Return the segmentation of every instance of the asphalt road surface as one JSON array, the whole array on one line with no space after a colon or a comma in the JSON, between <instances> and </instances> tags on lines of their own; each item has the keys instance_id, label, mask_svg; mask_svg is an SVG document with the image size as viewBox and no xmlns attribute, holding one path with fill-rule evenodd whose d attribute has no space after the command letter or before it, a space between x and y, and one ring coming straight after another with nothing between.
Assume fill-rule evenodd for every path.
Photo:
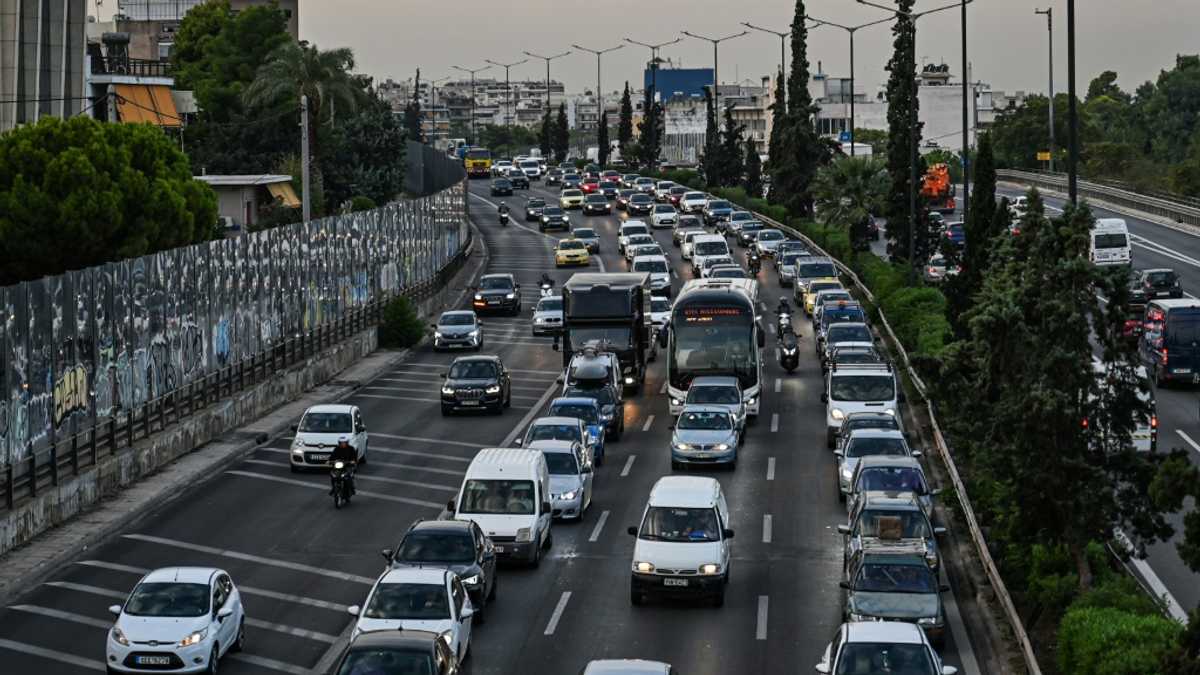
<instances>
[{"instance_id":1,"label":"asphalt road surface","mask_svg":"<svg viewBox=\"0 0 1200 675\"><path fill-rule=\"evenodd\" d=\"M79 673L103 671L109 605L121 602L144 570L177 564L224 567L241 589L248 618L246 653L226 657L221 666L229 673L321 673L346 637L352 619L345 606L361 603L383 564L378 551L393 545L413 519L437 517L478 448L497 445L529 422L556 391L562 356L550 349L550 339L531 336L530 321L541 272L550 272L560 287L575 270L554 270L552 252L555 239L520 221L522 195L507 199L516 217L506 229L499 226L484 181L475 181L471 206L491 254L488 272L513 272L521 283L524 307L520 317L484 317L484 352L499 354L514 374L513 407L500 416L442 418L438 411L440 373L455 356L423 349L346 400L361 406L370 435L369 463L359 471L357 497L347 509L333 510L324 474L292 474L288 468L288 435L277 437L188 498L165 507L138 528L100 545L0 612L0 659L5 673ZM750 429L736 471L714 472L727 494L735 535L731 583L723 609L674 603L631 607L628 590L633 539L624 530L637 522L653 482L670 471L665 357L652 364L644 390L626 406L626 435L607 448L606 464L597 471L595 500L580 524L555 524L553 549L538 569L503 568L488 622L475 630L466 672L478 674L574 674L594 658L636 657L666 660L688 674L803 673L816 663L842 617L841 540L834 527L846 517L837 495L834 455L825 448L820 370L813 354L810 325L797 316L803 344L800 369L790 376L776 366L774 336L768 336L762 413ZM619 216L586 218L572 211L573 224L594 226L602 236L602 255L592 258L591 271L628 269L615 247ZM952 624L945 653L947 664L974 663ZM689 276L665 229L655 233L676 270L675 291ZM760 275L765 306L773 308L782 290L769 263ZM536 183L532 193L553 198ZM774 314L764 312L764 325L773 324Z\"/></svg>"}]
</instances>

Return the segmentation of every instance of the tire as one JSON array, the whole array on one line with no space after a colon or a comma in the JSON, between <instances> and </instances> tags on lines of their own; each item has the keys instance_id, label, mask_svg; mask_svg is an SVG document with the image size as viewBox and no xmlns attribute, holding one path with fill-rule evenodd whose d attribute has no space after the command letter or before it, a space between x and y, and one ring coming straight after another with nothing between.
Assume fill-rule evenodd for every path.
<instances>
[{"instance_id":1,"label":"tire","mask_svg":"<svg viewBox=\"0 0 1200 675\"><path fill-rule=\"evenodd\" d=\"M723 607L724 603L725 595L725 588L723 585L720 590L715 593L712 599L712 603L714 607L718 608Z\"/></svg>"},{"instance_id":2,"label":"tire","mask_svg":"<svg viewBox=\"0 0 1200 675\"><path fill-rule=\"evenodd\" d=\"M217 644L214 644L211 654L210 653L209 665L206 671L207 675L217 675L219 667L219 649Z\"/></svg>"},{"instance_id":3,"label":"tire","mask_svg":"<svg viewBox=\"0 0 1200 675\"><path fill-rule=\"evenodd\" d=\"M844 492L842 492L839 483L838 490L838 498L839 502L844 503L846 502L847 496Z\"/></svg>"},{"instance_id":4,"label":"tire","mask_svg":"<svg viewBox=\"0 0 1200 675\"><path fill-rule=\"evenodd\" d=\"M291 473L299 473L299 468L294 464L290 464L290 469Z\"/></svg>"},{"instance_id":5,"label":"tire","mask_svg":"<svg viewBox=\"0 0 1200 675\"><path fill-rule=\"evenodd\" d=\"M644 596L631 586L630 593L630 599L631 605L636 607L644 605L645 600Z\"/></svg>"},{"instance_id":6,"label":"tire","mask_svg":"<svg viewBox=\"0 0 1200 675\"><path fill-rule=\"evenodd\" d=\"M541 546L537 546L535 549L533 560L529 563L529 567L536 569L540 566L541 552Z\"/></svg>"},{"instance_id":7,"label":"tire","mask_svg":"<svg viewBox=\"0 0 1200 675\"><path fill-rule=\"evenodd\" d=\"M450 416L451 412L451 411L448 407L443 405L442 407L441 405L441 415L444 417Z\"/></svg>"},{"instance_id":8,"label":"tire","mask_svg":"<svg viewBox=\"0 0 1200 675\"><path fill-rule=\"evenodd\" d=\"M511 408L511 388L507 395L503 405L504 408Z\"/></svg>"},{"instance_id":9,"label":"tire","mask_svg":"<svg viewBox=\"0 0 1200 675\"><path fill-rule=\"evenodd\" d=\"M493 574L492 586L486 598L489 603L494 602L497 594L498 582L499 577Z\"/></svg>"},{"instance_id":10,"label":"tire","mask_svg":"<svg viewBox=\"0 0 1200 675\"><path fill-rule=\"evenodd\" d=\"M683 467L681 463L673 459L671 461L671 467L672 471L679 471L683 469Z\"/></svg>"},{"instance_id":11,"label":"tire","mask_svg":"<svg viewBox=\"0 0 1200 675\"><path fill-rule=\"evenodd\" d=\"M239 625L238 632L234 642L228 650L235 653L244 651L245 641L245 632L244 617Z\"/></svg>"}]
</instances>

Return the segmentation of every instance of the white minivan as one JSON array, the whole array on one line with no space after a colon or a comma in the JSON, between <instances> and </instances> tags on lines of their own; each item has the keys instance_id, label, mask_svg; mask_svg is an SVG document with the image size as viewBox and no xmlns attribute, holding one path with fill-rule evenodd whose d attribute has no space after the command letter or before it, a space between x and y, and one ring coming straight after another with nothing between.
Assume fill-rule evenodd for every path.
<instances>
[{"instance_id":1,"label":"white minivan","mask_svg":"<svg viewBox=\"0 0 1200 675\"><path fill-rule=\"evenodd\" d=\"M714 234L698 235L692 238L691 252L692 272L694 278L699 278L704 267L704 258L714 256L728 256L732 258L732 254L724 236Z\"/></svg>"},{"instance_id":2,"label":"white minivan","mask_svg":"<svg viewBox=\"0 0 1200 675\"><path fill-rule=\"evenodd\" d=\"M497 556L502 559L520 559L535 567L540 563L541 551L552 544L551 526L552 510L549 472L546 461L541 452L520 448L484 448L477 453L468 468L458 495L447 503L447 510L455 520L476 522L493 542Z\"/></svg>"},{"instance_id":3,"label":"white minivan","mask_svg":"<svg viewBox=\"0 0 1200 675\"><path fill-rule=\"evenodd\" d=\"M1091 231L1089 253L1090 260L1093 264L1106 266L1115 265L1131 265L1131 244L1126 221L1118 218L1103 218L1097 219Z\"/></svg>"},{"instance_id":4,"label":"white minivan","mask_svg":"<svg viewBox=\"0 0 1200 675\"><path fill-rule=\"evenodd\" d=\"M898 405L904 401L903 393L899 388L891 365L886 363L840 364L833 363L826 379L826 389L821 398L826 407L827 447L833 449L843 421L851 414L865 412L880 412L894 416L903 431L903 424Z\"/></svg>"},{"instance_id":5,"label":"white minivan","mask_svg":"<svg viewBox=\"0 0 1200 675\"><path fill-rule=\"evenodd\" d=\"M652 596L709 597L715 606L723 605L731 558L731 540L735 533L729 526L730 512L719 483L714 478L695 476L666 476L658 480L652 488L640 524L628 528L629 535L637 537L631 567L630 597L632 605L639 605Z\"/></svg>"}]
</instances>

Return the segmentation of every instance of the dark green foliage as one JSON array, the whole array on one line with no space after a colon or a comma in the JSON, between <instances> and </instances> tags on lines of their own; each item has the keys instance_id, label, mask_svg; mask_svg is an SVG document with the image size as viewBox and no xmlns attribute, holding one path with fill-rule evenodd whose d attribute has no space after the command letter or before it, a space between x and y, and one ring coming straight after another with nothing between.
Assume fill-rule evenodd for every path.
<instances>
[{"instance_id":1,"label":"dark green foliage","mask_svg":"<svg viewBox=\"0 0 1200 675\"><path fill-rule=\"evenodd\" d=\"M762 176L762 163L753 139L746 139L745 147L744 165L745 169L744 176L741 186L747 194L756 197L761 196L763 187Z\"/></svg>"},{"instance_id":2,"label":"dark green foliage","mask_svg":"<svg viewBox=\"0 0 1200 675\"><path fill-rule=\"evenodd\" d=\"M1160 675L1200 675L1200 608L1190 613L1187 628L1179 634L1176 645L1166 654L1161 665Z\"/></svg>"},{"instance_id":3,"label":"dark green foliage","mask_svg":"<svg viewBox=\"0 0 1200 675\"><path fill-rule=\"evenodd\" d=\"M397 296L387 303L383 309L381 321L379 328L379 343L382 348L406 348L414 346L425 336L426 330L425 324L418 315L415 304L405 296Z\"/></svg>"},{"instance_id":4,"label":"dark green foliage","mask_svg":"<svg viewBox=\"0 0 1200 675\"><path fill-rule=\"evenodd\" d=\"M707 87L704 92L706 107L706 132L703 153L700 160L700 167L708 185L713 186L723 186L725 182L723 172L724 165L722 161L721 148L721 134L712 89Z\"/></svg>"},{"instance_id":5,"label":"dark green foliage","mask_svg":"<svg viewBox=\"0 0 1200 675\"><path fill-rule=\"evenodd\" d=\"M741 185L745 173L744 160L744 142L743 138L744 126L736 124L732 116L732 107L726 106L724 117L724 129L721 136L720 151L721 171L721 185L728 187L736 187Z\"/></svg>"},{"instance_id":6,"label":"dark green foliage","mask_svg":"<svg viewBox=\"0 0 1200 675\"><path fill-rule=\"evenodd\" d=\"M662 104L653 100L652 95L652 88L647 88L644 99L643 112L643 118L638 127L640 135L639 139L637 160L642 167L649 169L657 166L660 160L662 139L665 132L665 123L664 112Z\"/></svg>"},{"instance_id":7,"label":"dark green foliage","mask_svg":"<svg viewBox=\"0 0 1200 675\"><path fill-rule=\"evenodd\" d=\"M967 332L966 322L961 320L974 304L974 297L980 290L999 236L1007 236L1007 226L1010 221L1007 204L996 205L996 175L990 134L984 134L980 139L974 167L975 181L971 191L969 217L964 227L967 245L961 256L962 272L947 279L945 285L949 303L949 315L959 337L965 337ZM952 263L959 259L959 255L953 255Z\"/></svg>"},{"instance_id":8,"label":"dark green foliage","mask_svg":"<svg viewBox=\"0 0 1200 675\"><path fill-rule=\"evenodd\" d=\"M855 143L871 145L874 156L881 157L887 153L888 143L888 136L887 131L871 129L861 129L855 128Z\"/></svg>"},{"instance_id":9,"label":"dark green foliage","mask_svg":"<svg viewBox=\"0 0 1200 675\"><path fill-rule=\"evenodd\" d=\"M815 203L821 219L824 223L849 232L856 245L855 250L864 250L870 246L866 239L865 223L882 208L889 182L886 172L881 162L869 157L842 157L820 168L812 188Z\"/></svg>"},{"instance_id":10,"label":"dark green foliage","mask_svg":"<svg viewBox=\"0 0 1200 675\"><path fill-rule=\"evenodd\" d=\"M897 0L897 19L893 28L894 52L887 66L888 132L887 166L891 180L886 206L887 225L886 234L894 257L912 261L914 253L910 249L911 220L910 215L910 191L916 189L911 180L911 167L919 140L921 127L914 78L916 70L915 55L915 23L905 14L912 11L913 0ZM924 169L918 165L916 174L919 181Z\"/></svg>"},{"instance_id":11,"label":"dark green foliage","mask_svg":"<svg viewBox=\"0 0 1200 675\"><path fill-rule=\"evenodd\" d=\"M404 128L407 139L422 142L420 95L420 69L418 68L416 72L415 83L411 100L406 105L404 111Z\"/></svg>"},{"instance_id":12,"label":"dark green foliage","mask_svg":"<svg viewBox=\"0 0 1200 675\"><path fill-rule=\"evenodd\" d=\"M553 156L554 130L554 121L550 113L548 107L544 114L540 129L538 140L540 150L543 157L549 158Z\"/></svg>"},{"instance_id":13,"label":"dark green foliage","mask_svg":"<svg viewBox=\"0 0 1200 675\"><path fill-rule=\"evenodd\" d=\"M1112 608L1079 607L1068 610L1060 626L1058 644L1058 659L1060 670L1064 675L1157 675L1163 658L1173 646L1182 630L1181 626L1159 615L1138 615Z\"/></svg>"},{"instance_id":14,"label":"dark green foliage","mask_svg":"<svg viewBox=\"0 0 1200 675\"><path fill-rule=\"evenodd\" d=\"M570 131L566 112L565 103L561 103L558 110L557 117L553 125L553 137L552 145L555 156L557 162L565 161L569 151Z\"/></svg>"},{"instance_id":15,"label":"dark green foliage","mask_svg":"<svg viewBox=\"0 0 1200 675\"><path fill-rule=\"evenodd\" d=\"M159 128L138 124L103 123L86 116L77 116L65 121L50 116L0 135L0 286L209 240L216 236L217 197L207 185L193 179L187 159Z\"/></svg>"},{"instance_id":16,"label":"dark green foliage","mask_svg":"<svg viewBox=\"0 0 1200 675\"><path fill-rule=\"evenodd\" d=\"M601 112L598 129L597 144L598 142L597 151L598 164L603 166L608 165L610 149L607 110Z\"/></svg>"},{"instance_id":17,"label":"dark green foliage","mask_svg":"<svg viewBox=\"0 0 1200 675\"><path fill-rule=\"evenodd\" d=\"M787 112L786 93L786 75L781 68L776 77L774 99L771 106L772 116L772 129L768 144L768 161L767 172L774 175L774 166L776 162L782 163L786 161L781 144L785 131L785 120Z\"/></svg>"},{"instance_id":18,"label":"dark green foliage","mask_svg":"<svg viewBox=\"0 0 1200 675\"><path fill-rule=\"evenodd\" d=\"M1150 493L1159 507L1168 512L1180 512L1184 507L1186 497L1192 497L1193 504L1200 503L1200 470L1188 460L1185 452L1178 450L1164 462L1150 487ZM1180 558L1194 571L1200 572L1200 511L1194 506L1183 516L1184 536L1176 545Z\"/></svg>"},{"instance_id":19,"label":"dark green foliage","mask_svg":"<svg viewBox=\"0 0 1200 675\"><path fill-rule=\"evenodd\" d=\"M808 90L810 77L807 53L807 22L804 0L796 0L791 32L792 61L787 84L787 114L772 132L779 135L778 142L772 152L771 173L772 177L771 198L773 202L784 205L796 216L806 218L812 215L811 184L815 177L818 167L830 158L830 148L821 141L815 130L814 117L817 109Z\"/></svg>"},{"instance_id":20,"label":"dark green foliage","mask_svg":"<svg viewBox=\"0 0 1200 675\"><path fill-rule=\"evenodd\" d=\"M323 182L327 200L334 207L357 195L366 196L376 203L383 204L394 200L403 188L406 166L406 133L401 122L386 103L379 99L373 98L331 129L327 141L324 145Z\"/></svg>"},{"instance_id":21,"label":"dark green foliage","mask_svg":"<svg viewBox=\"0 0 1200 675\"><path fill-rule=\"evenodd\" d=\"M628 81L626 82L621 100L617 136L622 158L628 159L630 152L630 146L633 135L633 124L632 120L633 110L630 90Z\"/></svg>"},{"instance_id":22,"label":"dark green foliage","mask_svg":"<svg viewBox=\"0 0 1200 675\"><path fill-rule=\"evenodd\" d=\"M527 153L531 147L539 146L539 137L534 131L522 126L505 126L488 124L478 129L480 145L490 149L495 157L511 157L515 155Z\"/></svg>"},{"instance_id":23,"label":"dark green foliage","mask_svg":"<svg viewBox=\"0 0 1200 675\"><path fill-rule=\"evenodd\" d=\"M370 198L365 196L360 195L352 198L349 203L349 210L352 212L359 212L377 208L376 202Z\"/></svg>"}]
</instances>

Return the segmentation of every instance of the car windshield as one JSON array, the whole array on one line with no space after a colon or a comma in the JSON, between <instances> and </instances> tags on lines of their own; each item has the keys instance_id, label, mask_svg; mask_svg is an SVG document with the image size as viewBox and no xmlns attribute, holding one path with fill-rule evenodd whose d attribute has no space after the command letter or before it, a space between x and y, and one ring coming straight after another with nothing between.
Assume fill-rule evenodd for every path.
<instances>
[{"instance_id":1,"label":"car windshield","mask_svg":"<svg viewBox=\"0 0 1200 675\"><path fill-rule=\"evenodd\" d=\"M848 432L855 429L899 429L898 423L895 417L888 415L881 415L879 416L854 416L847 419L843 424L843 432Z\"/></svg>"},{"instance_id":2,"label":"car windshield","mask_svg":"<svg viewBox=\"0 0 1200 675\"><path fill-rule=\"evenodd\" d=\"M872 675L927 675L935 671L926 647L922 644L865 643L858 642L849 642L844 644L837 661L836 675L858 675L863 672Z\"/></svg>"},{"instance_id":3,"label":"car windshield","mask_svg":"<svg viewBox=\"0 0 1200 675\"><path fill-rule=\"evenodd\" d=\"M607 190L614 189L618 187L616 183L610 180L605 180L600 182L600 187Z\"/></svg>"},{"instance_id":4,"label":"car windshield","mask_svg":"<svg viewBox=\"0 0 1200 675\"><path fill-rule=\"evenodd\" d=\"M576 475L580 474L578 462L574 454L570 452L545 452L543 453L548 469L548 473L555 475Z\"/></svg>"},{"instance_id":5,"label":"car windshield","mask_svg":"<svg viewBox=\"0 0 1200 675\"><path fill-rule=\"evenodd\" d=\"M541 166L537 160L529 160L521 162L520 166L523 168L538 168Z\"/></svg>"},{"instance_id":6,"label":"car windshield","mask_svg":"<svg viewBox=\"0 0 1200 675\"><path fill-rule=\"evenodd\" d=\"M898 538L929 538L928 522L921 511L910 509L880 509L866 509L861 513L857 522L856 533L865 537Z\"/></svg>"},{"instance_id":7,"label":"car windshield","mask_svg":"<svg viewBox=\"0 0 1200 675\"><path fill-rule=\"evenodd\" d=\"M809 285L809 292L815 295L818 291L826 290L841 289L841 285L840 282L832 281L817 281L819 282L814 282Z\"/></svg>"},{"instance_id":8,"label":"car windshield","mask_svg":"<svg viewBox=\"0 0 1200 675\"><path fill-rule=\"evenodd\" d=\"M831 399L839 401L874 402L892 401L895 396L894 380L890 374L872 375L839 375L831 378Z\"/></svg>"},{"instance_id":9,"label":"car windshield","mask_svg":"<svg viewBox=\"0 0 1200 675\"><path fill-rule=\"evenodd\" d=\"M748 278L747 274L743 271L739 269L728 268L715 271L711 274L711 277L716 278Z\"/></svg>"},{"instance_id":10,"label":"car windshield","mask_svg":"<svg viewBox=\"0 0 1200 675\"><path fill-rule=\"evenodd\" d=\"M582 386L586 384L580 381L579 386L571 386L563 393L567 396L592 398L602 405L613 405L615 402L615 396L610 387L606 386L594 386L596 387Z\"/></svg>"},{"instance_id":11,"label":"car windshield","mask_svg":"<svg viewBox=\"0 0 1200 675\"><path fill-rule=\"evenodd\" d=\"M848 292L842 291L825 291L817 295L816 304L819 305L823 305L829 303L841 301L849 301L853 299Z\"/></svg>"},{"instance_id":12,"label":"car windshield","mask_svg":"<svg viewBox=\"0 0 1200 675\"><path fill-rule=\"evenodd\" d=\"M731 214L730 221L742 221L753 220L754 216L751 212L745 211L738 211Z\"/></svg>"},{"instance_id":13,"label":"car windshield","mask_svg":"<svg viewBox=\"0 0 1200 675\"><path fill-rule=\"evenodd\" d=\"M914 492L920 494L924 494L928 492L923 475L920 470L913 467L871 467L863 470L857 484L858 490L908 492Z\"/></svg>"},{"instance_id":14,"label":"car windshield","mask_svg":"<svg viewBox=\"0 0 1200 675\"><path fill-rule=\"evenodd\" d=\"M648 195L644 193L640 193L633 195L630 199L631 202L639 203L647 203L652 202L652 198Z\"/></svg>"},{"instance_id":15,"label":"car windshield","mask_svg":"<svg viewBox=\"0 0 1200 675\"><path fill-rule=\"evenodd\" d=\"M573 233L576 238L583 239L593 239L598 238L594 230L586 228L577 228Z\"/></svg>"},{"instance_id":16,"label":"car windshield","mask_svg":"<svg viewBox=\"0 0 1200 675\"><path fill-rule=\"evenodd\" d=\"M857 458L869 456L908 456L909 452L905 442L902 438L884 437L860 437L856 438L852 437L845 451L846 457Z\"/></svg>"},{"instance_id":17,"label":"car windshield","mask_svg":"<svg viewBox=\"0 0 1200 675\"><path fill-rule=\"evenodd\" d=\"M493 181L493 184L497 186L505 186L512 185L508 179L500 178Z\"/></svg>"},{"instance_id":18,"label":"car windshield","mask_svg":"<svg viewBox=\"0 0 1200 675\"><path fill-rule=\"evenodd\" d=\"M654 313L669 312L671 307L671 302L664 298L654 297L651 301L651 312Z\"/></svg>"},{"instance_id":19,"label":"car windshield","mask_svg":"<svg viewBox=\"0 0 1200 675\"><path fill-rule=\"evenodd\" d=\"M633 246L649 244L654 244L655 242L654 238L647 234L636 234L628 237L627 242L627 246Z\"/></svg>"},{"instance_id":20,"label":"car windshield","mask_svg":"<svg viewBox=\"0 0 1200 675\"><path fill-rule=\"evenodd\" d=\"M450 326L472 325L474 322L474 318L471 314L452 313L448 313L442 315L439 321L439 325Z\"/></svg>"},{"instance_id":21,"label":"car windshield","mask_svg":"<svg viewBox=\"0 0 1200 675\"><path fill-rule=\"evenodd\" d=\"M595 424L598 418L598 412L595 407L581 404L560 404L552 406L549 410L549 414L554 416L578 418L588 424Z\"/></svg>"},{"instance_id":22,"label":"car windshield","mask_svg":"<svg viewBox=\"0 0 1200 675\"><path fill-rule=\"evenodd\" d=\"M298 432L317 433L349 433L352 429L352 419L350 413L307 412L298 427Z\"/></svg>"},{"instance_id":23,"label":"car windshield","mask_svg":"<svg viewBox=\"0 0 1200 675\"><path fill-rule=\"evenodd\" d=\"M684 411L680 416L677 422L677 429L686 430L727 430L732 428L728 413L721 412L688 412Z\"/></svg>"},{"instance_id":24,"label":"car windshield","mask_svg":"<svg viewBox=\"0 0 1200 675\"><path fill-rule=\"evenodd\" d=\"M873 341L870 331L865 325L857 324L851 324L849 325L839 325L830 327L827 334L827 340L830 343L849 342L865 342L869 343Z\"/></svg>"},{"instance_id":25,"label":"car windshield","mask_svg":"<svg viewBox=\"0 0 1200 675\"><path fill-rule=\"evenodd\" d=\"M124 614L136 616L161 617L197 617L208 613L210 596L208 584L165 582L146 582L138 585L131 594L124 608Z\"/></svg>"},{"instance_id":26,"label":"car windshield","mask_svg":"<svg viewBox=\"0 0 1200 675\"><path fill-rule=\"evenodd\" d=\"M754 221L749 221L742 225L741 230L744 233L756 232L764 229L764 224Z\"/></svg>"},{"instance_id":27,"label":"car windshield","mask_svg":"<svg viewBox=\"0 0 1200 675\"><path fill-rule=\"evenodd\" d=\"M627 237L640 234L648 234L648 229L643 225L627 225L622 228L621 234Z\"/></svg>"},{"instance_id":28,"label":"car windshield","mask_svg":"<svg viewBox=\"0 0 1200 675\"><path fill-rule=\"evenodd\" d=\"M537 306L537 311L541 312L562 311L562 300L558 298L554 298L552 299L548 298L540 301Z\"/></svg>"},{"instance_id":29,"label":"car windshield","mask_svg":"<svg viewBox=\"0 0 1200 675\"><path fill-rule=\"evenodd\" d=\"M865 316L860 308L831 308L827 306L823 311L822 321L827 325L844 322L850 323L864 321Z\"/></svg>"},{"instance_id":30,"label":"car windshield","mask_svg":"<svg viewBox=\"0 0 1200 675\"><path fill-rule=\"evenodd\" d=\"M486 361L466 361L453 364L449 372L449 379L492 379L496 377L496 367L494 363Z\"/></svg>"},{"instance_id":31,"label":"car windshield","mask_svg":"<svg viewBox=\"0 0 1200 675\"><path fill-rule=\"evenodd\" d=\"M689 192L684 195L683 199L691 201L694 200L700 200L705 199L705 195L701 192Z\"/></svg>"},{"instance_id":32,"label":"car windshield","mask_svg":"<svg viewBox=\"0 0 1200 675\"><path fill-rule=\"evenodd\" d=\"M607 327L595 326L591 327L579 326L571 326L570 331L570 342L576 347L581 347L590 342L602 343L606 342L617 348L623 348L632 344L630 328L613 326Z\"/></svg>"},{"instance_id":33,"label":"car windshield","mask_svg":"<svg viewBox=\"0 0 1200 675\"><path fill-rule=\"evenodd\" d=\"M807 263L797 263L797 275L804 278L831 277L837 276L837 272L833 264L829 262L807 262Z\"/></svg>"},{"instance_id":34,"label":"car windshield","mask_svg":"<svg viewBox=\"0 0 1200 675\"><path fill-rule=\"evenodd\" d=\"M1147 280L1153 284L1173 284L1176 280L1176 276L1174 272L1170 271L1164 271L1160 272L1152 272L1147 275Z\"/></svg>"},{"instance_id":35,"label":"car windshield","mask_svg":"<svg viewBox=\"0 0 1200 675\"><path fill-rule=\"evenodd\" d=\"M719 256L711 256L704 259L704 268L712 268L719 265L733 265L733 259L726 255L721 255Z\"/></svg>"},{"instance_id":36,"label":"car windshield","mask_svg":"<svg viewBox=\"0 0 1200 675\"><path fill-rule=\"evenodd\" d=\"M578 190L565 190L561 193L563 197L577 197L582 196L582 192Z\"/></svg>"},{"instance_id":37,"label":"car windshield","mask_svg":"<svg viewBox=\"0 0 1200 675\"><path fill-rule=\"evenodd\" d=\"M667 213L671 214L675 213L675 208L669 205L663 204L655 207L655 213Z\"/></svg>"},{"instance_id":38,"label":"car windshield","mask_svg":"<svg viewBox=\"0 0 1200 675\"><path fill-rule=\"evenodd\" d=\"M586 197L586 202L593 204L606 204L607 201L604 195L600 194L591 194Z\"/></svg>"},{"instance_id":39,"label":"car windshield","mask_svg":"<svg viewBox=\"0 0 1200 675\"><path fill-rule=\"evenodd\" d=\"M560 250L579 249L585 249L586 245L584 242L576 240L564 240L559 243L558 247Z\"/></svg>"},{"instance_id":40,"label":"car windshield","mask_svg":"<svg viewBox=\"0 0 1200 675\"><path fill-rule=\"evenodd\" d=\"M633 271L637 272L668 273L668 267L665 261L661 260L645 260L641 261L636 261L633 266Z\"/></svg>"},{"instance_id":41,"label":"car windshield","mask_svg":"<svg viewBox=\"0 0 1200 675\"><path fill-rule=\"evenodd\" d=\"M577 424L553 423L534 424L528 432L526 440L528 442L543 440L582 441L580 430Z\"/></svg>"},{"instance_id":42,"label":"car windshield","mask_svg":"<svg viewBox=\"0 0 1200 675\"><path fill-rule=\"evenodd\" d=\"M781 264L784 266L793 265L799 259L806 256L803 254L796 252L790 252L784 254L781 258Z\"/></svg>"},{"instance_id":43,"label":"car windshield","mask_svg":"<svg viewBox=\"0 0 1200 675\"><path fill-rule=\"evenodd\" d=\"M730 202L722 200L714 200L707 203L710 210L727 209L731 208Z\"/></svg>"},{"instance_id":44,"label":"car windshield","mask_svg":"<svg viewBox=\"0 0 1200 675\"><path fill-rule=\"evenodd\" d=\"M543 209L543 216L558 216L563 214L563 210L559 207L555 206L548 206Z\"/></svg>"},{"instance_id":45,"label":"car windshield","mask_svg":"<svg viewBox=\"0 0 1200 675\"><path fill-rule=\"evenodd\" d=\"M722 241L706 241L704 242L694 243L694 254L702 257L705 256L724 254L728 252L728 247L726 243Z\"/></svg>"},{"instance_id":46,"label":"car windshield","mask_svg":"<svg viewBox=\"0 0 1200 675\"><path fill-rule=\"evenodd\" d=\"M539 198L537 199L530 199L526 204L526 208L536 208L545 206L545 200Z\"/></svg>"},{"instance_id":47,"label":"car windshield","mask_svg":"<svg viewBox=\"0 0 1200 675\"><path fill-rule=\"evenodd\" d=\"M427 652L400 649L355 647L349 650L336 675L379 675L385 673L402 673L406 675L435 675L431 654Z\"/></svg>"},{"instance_id":48,"label":"car windshield","mask_svg":"<svg viewBox=\"0 0 1200 675\"><path fill-rule=\"evenodd\" d=\"M483 277L480 282L480 288L490 290L505 290L514 288L511 278L506 277Z\"/></svg>"},{"instance_id":49,"label":"car windshield","mask_svg":"<svg viewBox=\"0 0 1200 675\"><path fill-rule=\"evenodd\" d=\"M693 385L688 391L686 402L702 404L738 404L741 399L738 389L730 386L699 386Z\"/></svg>"},{"instance_id":50,"label":"car windshield","mask_svg":"<svg viewBox=\"0 0 1200 675\"><path fill-rule=\"evenodd\" d=\"M638 535L640 539L656 541L679 542L710 542L719 541L720 535L715 509L709 508L651 507L646 514Z\"/></svg>"},{"instance_id":51,"label":"car windshield","mask_svg":"<svg viewBox=\"0 0 1200 675\"><path fill-rule=\"evenodd\" d=\"M459 513L492 514L512 514L526 515L534 513L534 488L532 480L492 480L470 479L463 488Z\"/></svg>"},{"instance_id":52,"label":"car windshield","mask_svg":"<svg viewBox=\"0 0 1200 675\"><path fill-rule=\"evenodd\" d=\"M775 241L784 239L784 234L776 230L763 230L758 237L758 241Z\"/></svg>"},{"instance_id":53,"label":"car windshield","mask_svg":"<svg viewBox=\"0 0 1200 675\"><path fill-rule=\"evenodd\" d=\"M627 199L635 194L635 190L626 188L628 189L622 189L617 192L619 196Z\"/></svg>"},{"instance_id":54,"label":"car windshield","mask_svg":"<svg viewBox=\"0 0 1200 675\"><path fill-rule=\"evenodd\" d=\"M362 614L363 618L390 620L437 620L450 618L449 597L446 589L442 584L382 583L377 586Z\"/></svg>"},{"instance_id":55,"label":"car windshield","mask_svg":"<svg viewBox=\"0 0 1200 675\"><path fill-rule=\"evenodd\" d=\"M862 592L927 593L937 592L937 581L929 567L922 560L911 563L882 563L868 562L861 567L855 579L854 590Z\"/></svg>"},{"instance_id":56,"label":"car windshield","mask_svg":"<svg viewBox=\"0 0 1200 675\"><path fill-rule=\"evenodd\" d=\"M1110 234L1097 234L1093 235L1093 243L1095 249L1100 249L1124 248L1128 246L1126 235L1121 233L1114 233Z\"/></svg>"},{"instance_id":57,"label":"car windshield","mask_svg":"<svg viewBox=\"0 0 1200 675\"><path fill-rule=\"evenodd\" d=\"M402 542L395 555L396 561L411 562L444 562L469 563L475 560L474 542L473 537L467 533L439 532L418 532L410 532Z\"/></svg>"}]
</instances>

